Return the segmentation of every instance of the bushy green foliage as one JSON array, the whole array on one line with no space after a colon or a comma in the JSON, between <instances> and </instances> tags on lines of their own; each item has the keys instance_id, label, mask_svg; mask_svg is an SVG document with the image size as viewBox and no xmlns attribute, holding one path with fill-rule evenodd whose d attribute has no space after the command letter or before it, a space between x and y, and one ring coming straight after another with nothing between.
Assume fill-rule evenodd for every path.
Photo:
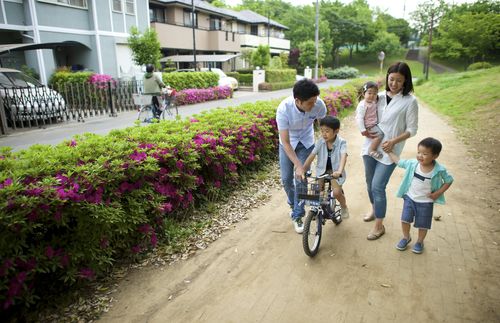
<instances>
[{"instance_id":1,"label":"bushy green foliage","mask_svg":"<svg viewBox=\"0 0 500 323\"><path fill-rule=\"evenodd\" d=\"M256 50L252 51L251 62L252 66L257 67L258 65L261 69L269 65L270 57L270 51L269 46L263 45L259 45Z\"/></svg>"},{"instance_id":2,"label":"bushy green foliage","mask_svg":"<svg viewBox=\"0 0 500 323\"><path fill-rule=\"evenodd\" d=\"M253 69L241 69L237 70L238 73L241 74L253 74Z\"/></svg>"},{"instance_id":3,"label":"bushy green foliage","mask_svg":"<svg viewBox=\"0 0 500 323\"><path fill-rule=\"evenodd\" d=\"M347 66L344 66L333 70L329 69L325 69L325 76L329 79L343 79L354 78L358 76L359 72L356 68Z\"/></svg>"},{"instance_id":4,"label":"bushy green foliage","mask_svg":"<svg viewBox=\"0 0 500 323\"><path fill-rule=\"evenodd\" d=\"M232 77L239 81L239 75L241 75L237 72L226 72L226 75L230 77Z\"/></svg>"},{"instance_id":5,"label":"bushy green foliage","mask_svg":"<svg viewBox=\"0 0 500 323\"><path fill-rule=\"evenodd\" d=\"M49 84L56 87L59 86L71 83L83 84L87 82L94 73L89 71L83 72L58 71L53 74L52 75L49 81Z\"/></svg>"},{"instance_id":6,"label":"bushy green foliage","mask_svg":"<svg viewBox=\"0 0 500 323\"><path fill-rule=\"evenodd\" d=\"M182 216L182 212L197 203L217 196L221 188L230 186L238 179L239 173L259 166L261 162L275 157L277 146L277 129L275 121L275 111L278 100L243 105L233 108L212 110L188 119L162 122L146 126L113 131L107 136L89 134L81 135L56 146L36 145L15 154L3 146L0 150L0 200L4 201L0 206L0 305L2 310L35 302L38 295L57 286L62 290L75 283L91 280L109 270L118 258L139 253L156 246L159 240L168 241L171 237L164 220L175 221Z\"/></svg>"},{"instance_id":7,"label":"bushy green foliage","mask_svg":"<svg viewBox=\"0 0 500 323\"><path fill-rule=\"evenodd\" d=\"M136 26L132 26L130 32L130 36L128 39L128 44L132 52L132 56L133 60L137 65L142 66L148 64L152 64L157 67L160 67L159 61L162 56L161 51L161 47L156 31L153 29L149 28L141 34Z\"/></svg>"},{"instance_id":8,"label":"bushy green foliage","mask_svg":"<svg viewBox=\"0 0 500 323\"><path fill-rule=\"evenodd\" d=\"M280 57L279 56L275 56L271 58L269 65L269 69L280 69L284 66L282 66L282 61Z\"/></svg>"},{"instance_id":9,"label":"bushy green foliage","mask_svg":"<svg viewBox=\"0 0 500 323\"><path fill-rule=\"evenodd\" d=\"M341 115L347 110L356 108L358 101L358 91L357 87L353 84L348 83L343 86L334 88L331 87L325 90L322 90L320 96L325 103L327 110L327 115L337 116Z\"/></svg>"},{"instance_id":10,"label":"bushy green foliage","mask_svg":"<svg viewBox=\"0 0 500 323\"><path fill-rule=\"evenodd\" d=\"M380 51L384 51L386 55L398 55L404 50L400 44L400 40L397 35L383 31L378 33L377 33L375 38L369 45L367 51L370 53L379 53Z\"/></svg>"},{"instance_id":11,"label":"bushy green foliage","mask_svg":"<svg viewBox=\"0 0 500 323\"><path fill-rule=\"evenodd\" d=\"M487 62L475 62L477 63L470 64L467 68L468 71L471 71L481 69L485 69L492 68L493 66L491 63Z\"/></svg>"},{"instance_id":12,"label":"bushy green foliage","mask_svg":"<svg viewBox=\"0 0 500 323\"><path fill-rule=\"evenodd\" d=\"M270 83L285 82L294 82L297 73L295 69L266 69L265 74L265 78L266 82Z\"/></svg>"},{"instance_id":13,"label":"bushy green foliage","mask_svg":"<svg viewBox=\"0 0 500 323\"><path fill-rule=\"evenodd\" d=\"M295 81L286 81L282 82L273 82L275 83L264 82L259 84L258 89L264 91L273 91L288 88L292 88L295 83Z\"/></svg>"},{"instance_id":14,"label":"bushy green foliage","mask_svg":"<svg viewBox=\"0 0 500 323\"><path fill-rule=\"evenodd\" d=\"M193 89L195 88L200 89L214 87L218 85L218 80L219 78L217 74L213 72L180 72L176 73L163 73L162 76L163 82L168 85L177 90L189 89Z\"/></svg>"},{"instance_id":15,"label":"bushy green foliage","mask_svg":"<svg viewBox=\"0 0 500 323\"><path fill-rule=\"evenodd\" d=\"M249 85L253 84L253 74L239 74L239 83L242 85Z\"/></svg>"}]
</instances>

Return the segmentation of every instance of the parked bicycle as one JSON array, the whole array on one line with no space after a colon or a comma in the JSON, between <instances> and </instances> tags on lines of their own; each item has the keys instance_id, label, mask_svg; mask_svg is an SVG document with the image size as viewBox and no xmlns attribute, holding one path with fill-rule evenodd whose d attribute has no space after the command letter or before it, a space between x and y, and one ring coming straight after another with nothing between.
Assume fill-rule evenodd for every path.
<instances>
[{"instance_id":1,"label":"parked bicycle","mask_svg":"<svg viewBox=\"0 0 500 323\"><path fill-rule=\"evenodd\" d=\"M160 114L156 118L154 111L153 95L145 94L134 94L133 96L134 104L138 105L139 107L137 119L142 122L149 123L156 119L163 120L167 118L175 118L178 114L178 107L176 101L175 92L170 90L162 93L160 97L161 100L159 109Z\"/></svg>"},{"instance_id":2,"label":"parked bicycle","mask_svg":"<svg viewBox=\"0 0 500 323\"><path fill-rule=\"evenodd\" d=\"M337 202L333 195L331 181L335 179L332 175L327 174L317 177L311 177L308 172L305 185L298 192L298 197L301 202L311 207L304 220L303 241L303 247L305 252L309 257L313 257L318 253L322 234L322 227L327 220L331 220L336 224L341 224L341 211L340 203Z\"/></svg>"}]
</instances>

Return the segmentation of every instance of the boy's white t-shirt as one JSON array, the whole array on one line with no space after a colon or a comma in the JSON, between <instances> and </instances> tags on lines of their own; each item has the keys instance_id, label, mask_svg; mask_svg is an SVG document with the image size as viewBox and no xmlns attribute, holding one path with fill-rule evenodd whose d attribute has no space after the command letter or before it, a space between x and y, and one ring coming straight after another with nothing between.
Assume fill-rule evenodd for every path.
<instances>
[{"instance_id":1,"label":"boy's white t-shirt","mask_svg":"<svg viewBox=\"0 0 500 323\"><path fill-rule=\"evenodd\" d=\"M432 171L425 173L421 170L420 164L418 164L415 171L412 181L408 190L407 194L414 202L423 203L433 203L434 201L426 195L431 194L431 181Z\"/></svg>"}]
</instances>

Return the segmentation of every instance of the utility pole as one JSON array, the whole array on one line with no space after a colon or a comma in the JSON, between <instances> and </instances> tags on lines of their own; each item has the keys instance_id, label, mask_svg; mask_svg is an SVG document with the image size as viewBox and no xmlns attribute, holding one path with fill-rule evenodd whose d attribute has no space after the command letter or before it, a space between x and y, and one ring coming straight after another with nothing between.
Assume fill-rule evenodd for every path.
<instances>
[{"instance_id":1,"label":"utility pole","mask_svg":"<svg viewBox=\"0 0 500 323\"><path fill-rule=\"evenodd\" d=\"M193 39L193 52L194 64L194 68L195 72L197 70L196 51L196 46L195 27L195 11L194 0L191 0L192 10L191 18Z\"/></svg>"},{"instance_id":2,"label":"utility pole","mask_svg":"<svg viewBox=\"0 0 500 323\"><path fill-rule=\"evenodd\" d=\"M432 10L431 13L431 17L429 33L429 41L427 57L425 73L425 79L428 80L429 71L430 63L431 52L432 46L432 36L433 28L434 14L434 10Z\"/></svg>"},{"instance_id":3,"label":"utility pole","mask_svg":"<svg viewBox=\"0 0 500 323\"><path fill-rule=\"evenodd\" d=\"M268 47L270 47L270 11L268 11L267 19L268 17L267 26L267 35Z\"/></svg>"},{"instance_id":4,"label":"utility pole","mask_svg":"<svg viewBox=\"0 0 500 323\"><path fill-rule=\"evenodd\" d=\"M315 56L315 71L314 75L315 79L318 79L318 71L319 51L319 0L316 0L316 10L315 29L315 47L316 51Z\"/></svg>"}]
</instances>

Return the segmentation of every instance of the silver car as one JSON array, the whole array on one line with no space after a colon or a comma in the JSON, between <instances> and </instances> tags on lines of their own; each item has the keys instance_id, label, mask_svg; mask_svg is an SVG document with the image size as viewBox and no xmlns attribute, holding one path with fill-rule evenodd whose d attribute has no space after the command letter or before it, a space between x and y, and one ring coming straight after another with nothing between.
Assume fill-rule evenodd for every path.
<instances>
[{"instance_id":1,"label":"silver car","mask_svg":"<svg viewBox=\"0 0 500 323\"><path fill-rule=\"evenodd\" d=\"M15 69L0 68L0 95L3 102L3 106L8 125L15 128L55 122L64 117L66 110L66 106L64 98L56 91L49 88L33 78Z\"/></svg>"}]
</instances>

